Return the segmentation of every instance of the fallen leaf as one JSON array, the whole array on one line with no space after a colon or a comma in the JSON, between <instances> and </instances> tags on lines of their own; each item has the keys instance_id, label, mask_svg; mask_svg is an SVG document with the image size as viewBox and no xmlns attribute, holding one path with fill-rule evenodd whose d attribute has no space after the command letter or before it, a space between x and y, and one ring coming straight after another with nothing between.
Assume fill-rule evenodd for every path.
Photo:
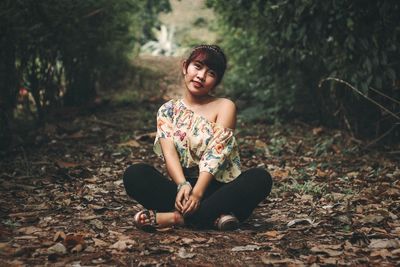
<instances>
[{"instance_id":1,"label":"fallen leaf","mask_svg":"<svg viewBox=\"0 0 400 267\"><path fill-rule=\"evenodd\" d=\"M368 247L374 249L382 249L391 248L395 249L400 248L400 241L396 239L374 239L376 240L371 240L371 242Z\"/></svg>"},{"instance_id":2,"label":"fallen leaf","mask_svg":"<svg viewBox=\"0 0 400 267\"><path fill-rule=\"evenodd\" d=\"M350 172L346 174L348 178L354 179L355 177L356 179L359 174L359 172Z\"/></svg>"},{"instance_id":3,"label":"fallen leaf","mask_svg":"<svg viewBox=\"0 0 400 267\"><path fill-rule=\"evenodd\" d=\"M390 252L386 249L380 249L382 250L372 251L370 255L372 257L376 257L378 256L384 259L387 259L385 258L393 256L391 252Z\"/></svg>"},{"instance_id":4,"label":"fallen leaf","mask_svg":"<svg viewBox=\"0 0 400 267\"><path fill-rule=\"evenodd\" d=\"M110 245L106 242L100 239L94 238L91 239L94 241L94 246L99 247L108 246Z\"/></svg>"},{"instance_id":5,"label":"fallen leaf","mask_svg":"<svg viewBox=\"0 0 400 267\"><path fill-rule=\"evenodd\" d=\"M317 128L313 128L312 131L313 135L319 135L323 133L324 132L324 128L320 127L315 127Z\"/></svg>"},{"instance_id":6,"label":"fallen leaf","mask_svg":"<svg viewBox=\"0 0 400 267\"><path fill-rule=\"evenodd\" d=\"M80 165L81 164L73 162L69 162L58 160L57 159L56 164L59 168L66 168L64 169L72 168L76 167Z\"/></svg>"},{"instance_id":7,"label":"fallen leaf","mask_svg":"<svg viewBox=\"0 0 400 267\"><path fill-rule=\"evenodd\" d=\"M328 173L319 169L317 169L316 176L322 178L324 178L328 176Z\"/></svg>"},{"instance_id":8,"label":"fallen leaf","mask_svg":"<svg viewBox=\"0 0 400 267\"><path fill-rule=\"evenodd\" d=\"M248 245L244 246L237 246L232 248L231 251L239 252L242 251L252 251L259 250L261 247L257 245Z\"/></svg>"},{"instance_id":9,"label":"fallen leaf","mask_svg":"<svg viewBox=\"0 0 400 267\"><path fill-rule=\"evenodd\" d=\"M131 248L132 246L137 244L137 242L133 240L129 239L124 239L126 240L120 240L115 243L114 244L110 246L110 248L120 250L118 251L123 251L127 249L127 248Z\"/></svg>"},{"instance_id":10,"label":"fallen leaf","mask_svg":"<svg viewBox=\"0 0 400 267\"><path fill-rule=\"evenodd\" d=\"M334 249L341 249L341 247L335 246L324 245L320 245L318 246L312 247L310 251L314 253L322 253L327 255L331 257L335 257L339 256L343 254L343 251L338 251Z\"/></svg>"},{"instance_id":11,"label":"fallen leaf","mask_svg":"<svg viewBox=\"0 0 400 267\"><path fill-rule=\"evenodd\" d=\"M96 249L92 246L88 246L87 248L86 246L85 252L92 253L96 251Z\"/></svg>"},{"instance_id":12,"label":"fallen leaf","mask_svg":"<svg viewBox=\"0 0 400 267\"><path fill-rule=\"evenodd\" d=\"M62 231L57 231L55 235L54 236L53 240L54 242L62 240L65 240L66 236L66 234Z\"/></svg>"},{"instance_id":13,"label":"fallen leaf","mask_svg":"<svg viewBox=\"0 0 400 267\"><path fill-rule=\"evenodd\" d=\"M200 237L196 237L195 239L194 237L194 241L199 243L203 243L207 242L207 239L205 238Z\"/></svg>"},{"instance_id":14,"label":"fallen leaf","mask_svg":"<svg viewBox=\"0 0 400 267\"><path fill-rule=\"evenodd\" d=\"M314 225L314 220L312 220L309 218L302 218L298 219L295 219L290 221L287 225L289 227L293 226L297 224L307 224Z\"/></svg>"},{"instance_id":15,"label":"fallen leaf","mask_svg":"<svg viewBox=\"0 0 400 267\"><path fill-rule=\"evenodd\" d=\"M82 247L86 244L85 243L83 235L76 235L70 234L69 236L68 234L64 240L64 244L65 246L68 250L73 248L77 246L77 245L81 245Z\"/></svg>"},{"instance_id":16,"label":"fallen leaf","mask_svg":"<svg viewBox=\"0 0 400 267\"><path fill-rule=\"evenodd\" d=\"M43 230L41 229L33 226L29 226L27 227L23 227L18 229L18 232L23 234L30 235L36 232L39 232Z\"/></svg>"},{"instance_id":17,"label":"fallen leaf","mask_svg":"<svg viewBox=\"0 0 400 267\"><path fill-rule=\"evenodd\" d=\"M122 143L118 144L118 147L141 147L140 143L135 140L129 140L129 141Z\"/></svg>"},{"instance_id":18,"label":"fallen leaf","mask_svg":"<svg viewBox=\"0 0 400 267\"><path fill-rule=\"evenodd\" d=\"M99 220L97 219L93 219L95 220L91 220L90 223L91 224L97 228L97 229L102 230L104 227L103 223Z\"/></svg>"},{"instance_id":19,"label":"fallen leaf","mask_svg":"<svg viewBox=\"0 0 400 267\"><path fill-rule=\"evenodd\" d=\"M278 170L274 170L271 175L273 175L271 176L275 178L273 179L277 179L280 180L284 178L287 178L289 175L289 171L284 169L276 169Z\"/></svg>"},{"instance_id":20,"label":"fallen leaf","mask_svg":"<svg viewBox=\"0 0 400 267\"><path fill-rule=\"evenodd\" d=\"M279 234L278 231L272 230L274 231L268 231L261 234L259 235L265 236L269 238L276 238L278 235Z\"/></svg>"},{"instance_id":21,"label":"fallen leaf","mask_svg":"<svg viewBox=\"0 0 400 267\"><path fill-rule=\"evenodd\" d=\"M62 243L56 243L56 244L48 248L47 250L49 254L53 254L62 255L67 253L67 249L65 247Z\"/></svg>"},{"instance_id":22,"label":"fallen leaf","mask_svg":"<svg viewBox=\"0 0 400 267\"><path fill-rule=\"evenodd\" d=\"M360 220L363 223L369 223L376 224L381 223L384 219L385 221L385 217L381 216L382 215L377 215L371 214L366 216Z\"/></svg>"},{"instance_id":23,"label":"fallen leaf","mask_svg":"<svg viewBox=\"0 0 400 267\"><path fill-rule=\"evenodd\" d=\"M184 249L186 248L181 247L183 248L180 248L178 253L177 255L181 258L185 259L189 259L194 257L197 255L194 253L189 253Z\"/></svg>"},{"instance_id":24,"label":"fallen leaf","mask_svg":"<svg viewBox=\"0 0 400 267\"><path fill-rule=\"evenodd\" d=\"M190 244L194 242L194 240L190 238L182 238L181 241L181 243L186 244Z\"/></svg>"},{"instance_id":25,"label":"fallen leaf","mask_svg":"<svg viewBox=\"0 0 400 267\"><path fill-rule=\"evenodd\" d=\"M82 251L84 247L83 246L82 244L79 244L77 245L71 249L71 252L74 253L78 253Z\"/></svg>"},{"instance_id":26,"label":"fallen leaf","mask_svg":"<svg viewBox=\"0 0 400 267\"><path fill-rule=\"evenodd\" d=\"M180 237L178 236L169 236L169 237L165 239L160 241L161 244L171 244L176 242L176 241L180 239Z\"/></svg>"}]
</instances>

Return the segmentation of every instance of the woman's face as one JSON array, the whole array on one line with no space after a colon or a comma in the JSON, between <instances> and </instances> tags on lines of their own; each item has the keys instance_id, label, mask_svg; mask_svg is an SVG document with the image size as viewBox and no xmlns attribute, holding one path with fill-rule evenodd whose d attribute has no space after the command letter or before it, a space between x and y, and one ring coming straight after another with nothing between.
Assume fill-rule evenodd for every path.
<instances>
[{"instance_id":1,"label":"woman's face","mask_svg":"<svg viewBox=\"0 0 400 267\"><path fill-rule=\"evenodd\" d=\"M183 67L184 79L186 87L191 94L199 96L207 95L215 87L217 80L217 76L215 72L203 63L199 61L192 61L185 69L185 63Z\"/></svg>"}]
</instances>

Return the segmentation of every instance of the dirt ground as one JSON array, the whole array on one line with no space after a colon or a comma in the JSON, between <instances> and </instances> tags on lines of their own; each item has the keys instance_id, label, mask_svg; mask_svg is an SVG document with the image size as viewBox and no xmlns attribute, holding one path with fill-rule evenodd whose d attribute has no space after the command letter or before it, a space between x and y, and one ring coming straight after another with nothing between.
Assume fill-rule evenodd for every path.
<instances>
[{"instance_id":1,"label":"dirt ground","mask_svg":"<svg viewBox=\"0 0 400 267\"><path fill-rule=\"evenodd\" d=\"M132 88L141 85L140 94L130 102L118 102L114 98L88 110L66 109L42 128L19 135L20 144L0 154L0 266L161 266L165 265L200 266L230 265L241 266L400 266L400 183L399 154L383 148L366 147L367 142L355 139L342 132L296 121L282 125L271 125L239 121L237 131L243 168L264 165L274 177L274 187L270 196L262 202L249 219L237 231L221 232L213 230L201 231L184 228L161 229L154 233L145 233L135 228L131 219L141 206L125 194L121 178L125 168L134 162L143 161L151 163L161 170L165 170L163 163L152 151L155 128L155 112L162 103L179 93L179 72L175 68L180 63L173 59L143 58L138 64L154 70L133 83ZM115 93L122 96L123 90Z\"/></svg>"}]
</instances>

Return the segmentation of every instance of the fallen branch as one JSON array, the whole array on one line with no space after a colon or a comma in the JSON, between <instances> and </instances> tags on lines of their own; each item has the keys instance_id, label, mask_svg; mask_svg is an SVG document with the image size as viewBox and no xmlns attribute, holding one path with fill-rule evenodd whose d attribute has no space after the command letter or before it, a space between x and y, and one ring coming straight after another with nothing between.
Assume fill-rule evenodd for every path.
<instances>
[{"instance_id":1,"label":"fallen branch","mask_svg":"<svg viewBox=\"0 0 400 267\"><path fill-rule=\"evenodd\" d=\"M376 101L372 99L364 94L358 89L353 86L349 83L345 81L338 78L331 77L327 77L327 78L321 80L319 84L319 87L322 87L322 85L325 81L332 80L343 84L347 86L369 101L376 105L380 108L385 111L389 114L395 118L400 121L400 117L383 106Z\"/></svg>"},{"instance_id":2,"label":"fallen branch","mask_svg":"<svg viewBox=\"0 0 400 267\"><path fill-rule=\"evenodd\" d=\"M368 143L365 147L366 148L368 148L381 140L394 130L399 124L394 124L396 125L393 125L390 129L380 136L374 140Z\"/></svg>"}]
</instances>

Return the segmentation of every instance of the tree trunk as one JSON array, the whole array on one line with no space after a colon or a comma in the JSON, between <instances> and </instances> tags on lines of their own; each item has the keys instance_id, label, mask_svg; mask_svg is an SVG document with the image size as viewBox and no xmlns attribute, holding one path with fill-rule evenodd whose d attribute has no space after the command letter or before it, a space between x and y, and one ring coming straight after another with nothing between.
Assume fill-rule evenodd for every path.
<instances>
[{"instance_id":1,"label":"tree trunk","mask_svg":"<svg viewBox=\"0 0 400 267\"><path fill-rule=\"evenodd\" d=\"M7 31L0 40L0 110L0 149L5 148L11 144L12 134L10 124L13 117L13 110L15 106L16 102L17 82L17 78L15 66L15 51L14 44L13 40Z\"/></svg>"}]
</instances>

